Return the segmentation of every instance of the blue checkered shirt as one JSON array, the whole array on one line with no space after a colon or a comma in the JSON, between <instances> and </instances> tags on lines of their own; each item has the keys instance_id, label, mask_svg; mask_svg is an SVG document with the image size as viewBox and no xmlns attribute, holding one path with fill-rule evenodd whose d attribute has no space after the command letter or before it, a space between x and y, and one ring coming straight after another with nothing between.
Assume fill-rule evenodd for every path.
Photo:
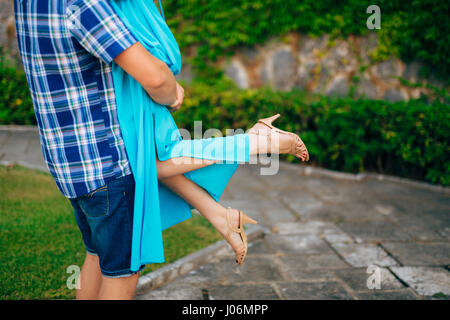
<instances>
[{"instance_id":1,"label":"blue checkered shirt","mask_svg":"<svg viewBox=\"0 0 450 320\"><path fill-rule=\"evenodd\" d=\"M68 198L74 198L92 191L104 185L110 180L131 173L131 169L126 152L117 116L115 96L111 70L111 63L115 57L137 41L117 15L107 0L14 0L17 36L20 53L32 98L39 131L43 157L61 192Z\"/></svg>"}]
</instances>

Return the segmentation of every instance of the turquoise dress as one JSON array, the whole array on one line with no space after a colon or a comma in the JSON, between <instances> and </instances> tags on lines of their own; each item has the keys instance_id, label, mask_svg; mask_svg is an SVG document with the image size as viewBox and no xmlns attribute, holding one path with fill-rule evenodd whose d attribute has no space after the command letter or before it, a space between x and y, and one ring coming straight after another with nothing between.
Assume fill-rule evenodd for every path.
<instances>
[{"instance_id":1,"label":"turquoise dress","mask_svg":"<svg viewBox=\"0 0 450 320\"><path fill-rule=\"evenodd\" d=\"M221 162L183 174L203 188L217 201L240 163L249 161L249 138L247 134L205 139L184 140L168 108L153 101L140 84L125 72L114 62L112 68L116 96L118 117L126 149L136 184L132 239L131 270L136 272L144 264L165 262L164 255L162 231L191 217L191 207L187 202L158 181L156 169L156 156L162 161L181 156L214 160L220 160ZM153 55L166 63L174 75L179 74L181 67L181 55L178 45L165 20L160 0L161 15L152 0L113 0L112 4L117 13L142 45Z\"/></svg>"}]
</instances>

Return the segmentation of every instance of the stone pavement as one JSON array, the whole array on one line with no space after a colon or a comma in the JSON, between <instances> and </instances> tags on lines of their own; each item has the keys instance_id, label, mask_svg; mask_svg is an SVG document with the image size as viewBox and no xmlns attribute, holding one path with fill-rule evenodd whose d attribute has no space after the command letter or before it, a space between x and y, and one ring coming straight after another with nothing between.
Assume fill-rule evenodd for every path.
<instances>
[{"instance_id":1,"label":"stone pavement","mask_svg":"<svg viewBox=\"0 0 450 320\"><path fill-rule=\"evenodd\" d=\"M255 240L249 244L249 253L243 266L236 267L231 249L225 253L214 258L212 263L205 264L158 288L137 296L138 299L450 299L450 189L431 187L427 185L375 175L351 175L310 168L299 165L280 163L280 170L276 176L263 176L259 174L260 167L255 165L242 165L233 177L221 200L224 205L243 210L268 230L264 237ZM42 156L35 130L13 130L0 126L0 163L16 162L36 168L43 167Z\"/></svg>"}]
</instances>

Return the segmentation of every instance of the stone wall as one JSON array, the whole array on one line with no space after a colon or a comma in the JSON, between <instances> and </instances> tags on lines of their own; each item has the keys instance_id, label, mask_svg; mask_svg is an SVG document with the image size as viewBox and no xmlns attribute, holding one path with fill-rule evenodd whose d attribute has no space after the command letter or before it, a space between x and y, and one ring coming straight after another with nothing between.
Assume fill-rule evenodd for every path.
<instances>
[{"instance_id":1,"label":"stone wall","mask_svg":"<svg viewBox=\"0 0 450 320\"><path fill-rule=\"evenodd\" d=\"M240 88L255 88L263 86L268 86L277 90L289 90L295 88L326 95L344 96L352 92L359 97L366 97L372 99L384 99L390 101L398 101L418 98L422 95L429 95L430 90L425 87L412 87L402 84L399 77L413 83L429 84L441 89L442 85L434 77L424 78L420 75L421 64L416 62L407 64L394 57L382 62L373 63L370 58L370 53L378 46L375 32L365 37L351 37L345 40L330 40L328 35L314 38L293 32L289 34L282 40L278 38L272 38L263 45L250 48L239 48L231 58L221 60L219 64L228 76L234 80Z\"/></svg>"},{"instance_id":2,"label":"stone wall","mask_svg":"<svg viewBox=\"0 0 450 320\"><path fill-rule=\"evenodd\" d=\"M8 49L10 53L17 57L17 44L15 30L14 21L13 0L0 0L0 46Z\"/></svg>"},{"instance_id":3,"label":"stone wall","mask_svg":"<svg viewBox=\"0 0 450 320\"><path fill-rule=\"evenodd\" d=\"M309 37L295 32L291 32L283 38L273 37L264 44L249 48L245 47L238 49L232 57L221 59L218 64L230 78L234 80L240 88L257 88L263 86L268 86L277 90L288 90L296 88L326 95L344 96L351 92L360 97L366 97L372 99L385 99L391 101L407 100L430 94L429 89L422 87L411 88L402 84L398 77L402 77L410 82L428 84L442 89L442 85L434 78L424 78L420 76L421 65L415 62L407 64L396 58L392 58L386 61L372 64L369 53L377 47L377 40L375 32L365 37L351 37L345 40L330 40L328 35L315 38ZM0 0L0 46L6 47L14 58L18 58L13 13L13 0ZM183 68L177 78L189 82L194 75L189 65L185 63L183 58Z\"/></svg>"}]
</instances>

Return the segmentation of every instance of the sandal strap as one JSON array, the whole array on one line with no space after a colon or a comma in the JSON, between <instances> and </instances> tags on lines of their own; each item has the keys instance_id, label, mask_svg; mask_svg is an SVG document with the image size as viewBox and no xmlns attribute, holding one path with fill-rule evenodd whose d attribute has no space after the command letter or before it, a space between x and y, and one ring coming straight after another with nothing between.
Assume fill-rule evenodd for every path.
<instances>
[{"instance_id":1,"label":"sandal strap","mask_svg":"<svg viewBox=\"0 0 450 320\"><path fill-rule=\"evenodd\" d=\"M240 233L242 232L240 228L233 227L233 226L231 222L230 211L231 213L231 207L228 207L226 212L226 216L228 227L228 233L231 233L231 231L238 232L236 233ZM239 212L239 218L240 216L240 210Z\"/></svg>"}]
</instances>

